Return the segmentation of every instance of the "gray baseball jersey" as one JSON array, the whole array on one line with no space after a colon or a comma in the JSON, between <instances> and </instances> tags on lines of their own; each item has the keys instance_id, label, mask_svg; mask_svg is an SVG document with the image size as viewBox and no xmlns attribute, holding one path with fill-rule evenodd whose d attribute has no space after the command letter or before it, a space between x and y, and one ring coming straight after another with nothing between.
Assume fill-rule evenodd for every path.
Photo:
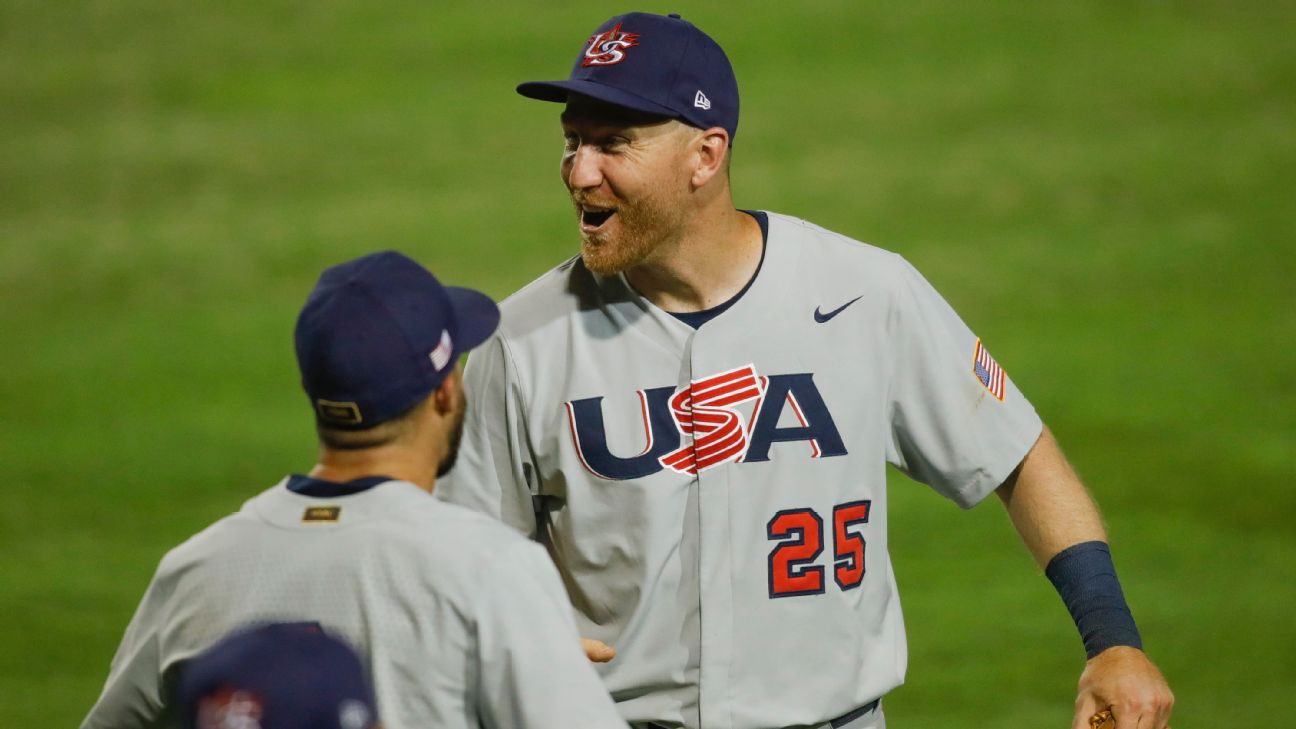
<instances>
[{"instance_id":1,"label":"gray baseball jersey","mask_svg":"<svg viewBox=\"0 0 1296 729\"><path fill-rule=\"evenodd\" d=\"M471 356L466 381L470 405L457 476L439 487L441 497L496 516L547 544L567 587L582 635L612 643L620 654L599 670L627 720L674 726L741 729L816 725L850 713L903 682L906 648L900 606L887 550L886 464L892 464L965 508L975 504L1011 474L1042 432L1038 416L975 336L931 286L902 258L791 217L769 214L764 261L748 290L725 311L696 330L637 295L621 276L597 277L574 258L503 302L503 323L494 339Z\"/></svg>"},{"instance_id":2,"label":"gray baseball jersey","mask_svg":"<svg viewBox=\"0 0 1296 729\"><path fill-rule=\"evenodd\" d=\"M213 525L165 555L118 649L102 695L82 725L86 729L154 726L161 721L166 701L164 676L230 631L257 622L312 621L358 648L373 678L380 716L387 729L439 727L625 727L580 646L570 607L553 566L543 549L493 520L437 500L409 482L387 481L361 492L335 498L316 498L291 491L282 483L247 501L241 510Z\"/></svg>"}]
</instances>

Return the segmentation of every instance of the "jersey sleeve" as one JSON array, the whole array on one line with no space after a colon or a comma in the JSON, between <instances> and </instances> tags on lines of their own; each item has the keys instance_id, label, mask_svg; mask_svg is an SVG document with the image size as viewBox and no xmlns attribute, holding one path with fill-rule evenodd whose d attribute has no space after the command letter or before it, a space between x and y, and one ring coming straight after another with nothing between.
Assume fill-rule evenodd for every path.
<instances>
[{"instance_id":1,"label":"jersey sleeve","mask_svg":"<svg viewBox=\"0 0 1296 729\"><path fill-rule=\"evenodd\" d=\"M477 597L476 617L480 660L479 718L487 729L569 729L573 727L626 727L596 672L582 650L569 602L556 570L541 546L520 540L495 557L483 576L485 583Z\"/></svg>"},{"instance_id":2,"label":"jersey sleeve","mask_svg":"<svg viewBox=\"0 0 1296 729\"><path fill-rule=\"evenodd\" d=\"M100 697L81 725L82 729L130 729L162 726L166 717L161 660L160 638L166 606L171 592L171 582L165 576L167 563L164 559L148 588L129 625L112 661L109 674Z\"/></svg>"},{"instance_id":3,"label":"jersey sleeve","mask_svg":"<svg viewBox=\"0 0 1296 729\"><path fill-rule=\"evenodd\" d=\"M464 384L467 403L463 435L454 467L446 476L438 481L435 492L441 499L491 516L508 524L529 537L535 538L537 529L532 488L529 478L534 472L526 443L525 422L516 372L504 340L498 334L470 354L465 373Z\"/></svg>"},{"instance_id":4,"label":"jersey sleeve","mask_svg":"<svg viewBox=\"0 0 1296 729\"><path fill-rule=\"evenodd\" d=\"M899 276L888 324L893 359L890 400L890 434L888 460L908 475L928 485L965 508L971 507L1004 482L1038 439L1043 426L1033 407L984 349L983 344L941 296L909 263L899 258Z\"/></svg>"}]
</instances>

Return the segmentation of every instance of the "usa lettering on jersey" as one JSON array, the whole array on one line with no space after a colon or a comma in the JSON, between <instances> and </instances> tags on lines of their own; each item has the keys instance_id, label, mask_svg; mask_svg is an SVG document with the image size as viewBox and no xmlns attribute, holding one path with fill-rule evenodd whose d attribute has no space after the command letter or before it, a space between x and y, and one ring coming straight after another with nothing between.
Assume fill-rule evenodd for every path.
<instances>
[{"instance_id":1,"label":"usa lettering on jersey","mask_svg":"<svg viewBox=\"0 0 1296 729\"><path fill-rule=\"evenodd\" d=\"M671 400L672 413L680 432L693 436L693 442L659 459L662 465L681 473L692 474L740 458L749 445L747 430L744 426L742 415L735 409L738 404L759 400L764 392L764 378L760 378L751 364L741 368L692 382L688 388L680 390Z\"/></svg>"},{"instance_id":2,"label":"usa lettering on jersey","mask_svg":"<svg viewBox=\"0 0 1296 729\"><path fill-rule=\"evenodd\" d=\"M752 364L692 380L687 388L661 387L637 391L646 446L639 454L627 457L613 454L608 445L602 396L565 402L573 443L581 462L590 473L607 480L626 480L648 476L666 469L690 476L725 463L768 461L771 447L776 442L807 442L809 458L844 456L847 451L831 414L810 372L762 376ZM796 424L780 426L786 412L790 412Z\"/></svg>"}]
</instances>

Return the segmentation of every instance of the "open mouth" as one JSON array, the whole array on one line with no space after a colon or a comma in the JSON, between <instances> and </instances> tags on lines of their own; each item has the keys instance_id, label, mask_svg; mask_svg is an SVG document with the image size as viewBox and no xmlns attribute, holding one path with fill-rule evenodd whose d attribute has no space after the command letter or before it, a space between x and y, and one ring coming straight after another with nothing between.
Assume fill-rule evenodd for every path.
<instances>
[{"instance_id":1,"label":"open mouth","mask_svg":"<svg viewBox=\"0 0 1296 729\"><path fill-rule=\"evenodd\" d=\"M580 215L582 227L587 230L596 230L601 227L615 214L616 210L612 208L599 208L582 206Z\"/></svg>"}]
</instances>

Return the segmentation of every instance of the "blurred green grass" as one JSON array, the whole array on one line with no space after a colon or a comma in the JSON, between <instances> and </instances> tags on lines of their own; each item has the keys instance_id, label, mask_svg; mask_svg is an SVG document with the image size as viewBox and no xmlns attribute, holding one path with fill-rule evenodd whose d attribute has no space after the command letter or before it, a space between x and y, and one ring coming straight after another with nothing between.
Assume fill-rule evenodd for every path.
<instances>
[{"instance_id":1,"label":"blurred green grass","mask_svg":"<svg viewBox=\"0 0 1296 729\"><path fill-rule=\"evenodd\" d=\"M426 262L443 278L504 296L574 250L568 206L557 178L557 109L514 96L516 81L562 75L585 32L617 9L601 4L268 2L172 3L7 1L0 8L0 455L8 479L0 521L0 726L75 725L94 700L119 637L161 553L315 454L289 342L294 314L323 266L381 247L397 247ZM1296 231L1290 202L1296 176L1296 3L1142 0L1123 3L754 3L735 9L692 1L638 8L685 14L724 43L740 75L744 108L733 173L738 204L791 213L907 255L945 293L1029 394L1105 507L1119 566L1147 642L1180 696L1177 725L1279 726L1296 722L1285 691L1295 680L1296 528ZM1065 612L993 504L964 513L900 478L893 483L892 547L910 630L910 682L886 699L894 726L1065 726L1083 655Z\"/></svg>"}]
</instances>

